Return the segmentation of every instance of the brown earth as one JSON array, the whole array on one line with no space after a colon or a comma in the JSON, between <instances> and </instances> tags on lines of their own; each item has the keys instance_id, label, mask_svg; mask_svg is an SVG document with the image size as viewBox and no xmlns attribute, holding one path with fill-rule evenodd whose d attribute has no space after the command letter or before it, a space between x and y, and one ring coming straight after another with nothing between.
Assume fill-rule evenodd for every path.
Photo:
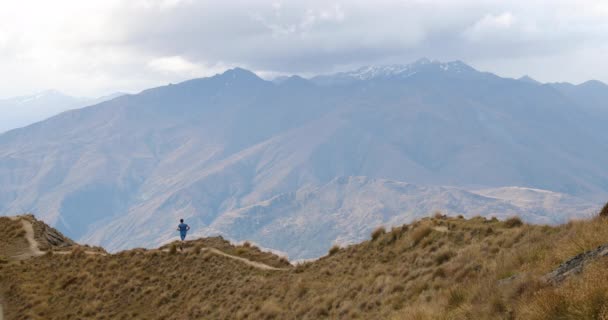
<instances>
[{"instance_id":1,"label":"brown earth","mask_svg":"<svg viewBox=\"0 0 608 320\"><path fill-rule=\"evenodd\" d=\"M608 220L600 217L553 227L522 224L518 219L499 221L495 219L474 218L470 220L437 216L387 231L376 229L372 240L344 248L333 248L331 254L316 261L291 266L286 260L248 245L235 246L219 237L186 242L182 252L176 242L155 250L136 249L114 254L92 254L83 247L73 245L69 254L48 254L23 261L6 261L0 265L0 293L3 298L5 319L337 319L602 319L608 315L608 280L603 271L608 265L608 261L600 257L585 264L581 271L553 285L544 276L574 256L608 243ZM18 225L9 219L0 219L0 250L6 257L6 252L27 246Z\"/></svg>"}]
</instances>

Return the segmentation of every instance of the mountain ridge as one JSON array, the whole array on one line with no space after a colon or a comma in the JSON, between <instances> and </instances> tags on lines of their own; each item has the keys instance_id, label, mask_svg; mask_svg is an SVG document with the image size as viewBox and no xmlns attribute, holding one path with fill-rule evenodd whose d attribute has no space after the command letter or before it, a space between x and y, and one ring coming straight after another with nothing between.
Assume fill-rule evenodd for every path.
<instances>
[{"instance_id":1,"label":"mountain ridge","mask_svg":"<svg viewBox=\"0 0 608 320\"><path fill-rule=\"evenodd\" d=\"M205 228L222 221L228 213L271 199L278 195L326 185L337 177L363 176L372 179L403 181L422 186L450 185L468 190L512 186L536 188L583 197L588 205L594 205L608 189L608 175L600 164L608 161L608 140L602 118L581 107L576 97L569 97L551 85L536 85L475 71L464 79L446 75L439 64L430 63L431 70L403 80L362 81L346 86L321 86L298 77L277 85L243 69L235 69L224 74L146 90L139 94L123 96L91 107L67 112L32 126L0 135L0 213L5 214L27 211L37 212L43 219L75 239L88 239L95 244L109 244L112 240L133 233L144 238L171 234L169 226L181 216ZM278 239L255 240L264 246ZM95 229L107 231L105 237L95 233Z\"/></svg>"}]
</instances>

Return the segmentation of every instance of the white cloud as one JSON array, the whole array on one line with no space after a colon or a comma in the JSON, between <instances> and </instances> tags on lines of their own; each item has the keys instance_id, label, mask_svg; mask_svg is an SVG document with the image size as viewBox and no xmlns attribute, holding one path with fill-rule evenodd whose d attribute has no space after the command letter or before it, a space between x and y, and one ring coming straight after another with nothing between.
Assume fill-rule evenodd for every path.
<instances>
[{"instance_id":1,"label":"white cloud","mask_svg":"<svg viewBox=\"0 0 608 320\"><path fill-rule=\"evenodd\" d=\"M201 73L202 69L199 65L193 63L179 56L173 56L167 57L155 58L148 62L148 66L156 71L162 72L182 74L189 75L193 75L197 73Z\"/></svg>"},{"instance_id":2,"label":"white cloud","mask_svg":"<svg viewBox=\"0 0 608 320\"><path fill-rule=\"evenodd\" d=\"M604 62L592 52L600 52L608 46L608 6L605 0L427 0L334 1L330 0L290 1L270 0L197 1L187 0L91 0L85 1L67 0L45 1L23 0L4 3L0 12L0 70L4 71L0 83L0 98L53 88L77 95L97 95L117 91L133 91L221 71L225 66L241 66L266 74L297 73L312 74L376 63L405 63L423 56L444 60L460 59L490 71L528 73L541 79L556 78L578 82L590 77L608 81L608 70L596 67ZM573 68L555 68L592 57L599 59Z\"/></svg>"},{"instance_id":3,"label":"white cloud","mask_svg":"<svg viewBox=\"0 0 608 320\"><path fill-rule=\"evenodd\" d=\"M479 20L474 23L471 27L467 29L464 33L467 38L474 41L478 41L482 40L487 37L493 35L497 32L503 32L508 31L512 28L516 21L516 19L511 12L506 12L498 15L488 14Z\"/></svg>"}]
</instances>

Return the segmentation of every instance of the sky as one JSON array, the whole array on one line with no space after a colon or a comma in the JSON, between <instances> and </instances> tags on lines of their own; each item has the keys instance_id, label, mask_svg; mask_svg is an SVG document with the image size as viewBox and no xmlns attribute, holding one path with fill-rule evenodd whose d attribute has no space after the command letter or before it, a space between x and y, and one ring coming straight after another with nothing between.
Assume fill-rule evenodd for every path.
<instances>
[{"instance_id":1,"label":"sky","mask_svg":"<svg viewBox=\"0 0 608 320\"><path fill-rule=\"evenodd\" d=\"M147 88L215 74L237 66L249 69L264 77L292 74L308 76L352 69L366 65L396 63L406 64L423 57L443 61L461 60L481 70L508 77L518 77L527 74L543 82L582 82L592 79L608 82L608 0L531 0L519 1L462 0L286 1L273 0L267 1L124 0L53 0L1 0L0 8L0 98L29 94L49 89L56 89L74 96L100 96L118 91L136 92Z\"/></svg>"}]
</instances>

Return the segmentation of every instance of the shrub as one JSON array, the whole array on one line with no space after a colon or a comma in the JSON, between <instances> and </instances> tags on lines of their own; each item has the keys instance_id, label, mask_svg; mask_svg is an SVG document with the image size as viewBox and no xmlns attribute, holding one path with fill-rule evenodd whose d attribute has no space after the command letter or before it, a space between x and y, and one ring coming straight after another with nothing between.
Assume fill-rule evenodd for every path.
<instances>
[{"instance_id":1,"label":"shrub","mask_svg":"<svg viewBox=\"0 0 608 320\"><path fill-rule=\"evenodd\" d=\"M418 243L432 232L432 229L428 226L420 226L412 231L410 235L411 239L414 243L414 244L418 244Z\"/></svg>"},{"instance_id":2,"label":"shrub","mask_svg":"<svg viewBox=\"0 0 608 320\"><path fill-rule=\"evenodd\" d=\"M435 261L437 265L440 265L450 260L455 254L453 251L444 251L435 257Z\"/></svg>"},{"instance_id":3,"label":"shrub","mask_svg":"<svg viewBox=\"0 0 608 320\"><path fill-rule=\"evenodd\" d=\"M84 250L79 246L74 246L70 254L71 257L80 257L85 255Z\"/></svg>"},{"instance_id":4,"label":"shrub","mask_svg":"<svg viewBox=\"0 0 608 320\"><path fill-rule=\"evenodd\" d=\"M494 233L494 229L491 227L487 227L485 231L486 236L488 236Z\"/></svg>"},{"instance_id":5,"label":"shrub","mask_svg":"<svg viewBox=\"0 0 608 320\"><path fill-rule=\"evenodd\" d=\"M449 292L448 299L448 308L453 309L451 308L456 308L458 307L465 302L466 297L464 291L460 289L453 289Z\"/></svg>"},{"instance_id":6,"label":"shrub","mask_svg":"<svg viewBox=\"0 0 608 320\"><path fill-rule=\"evenodd\" d=\"M512 228L522 226L523 224L522 220L518 217L514 217L510 218L505 221L505 225L509 228Z\"/></svg>"},{"instance_id":7,"label":"shrub","mask_svg":"<svg viewBox=\"0 0 608 320\"><path fill-rule=\"evenodd\" d=\"M602 209L599 214L600 217L608 218L608 203L606 203L606 204Z\"/></svg>"},{"instance_id":8,"label":"shrub","mask_svg":"<svg viewBox=\"0 0 608 320\"><path fill-rule=\"evenodd\" d=\"M338 245L334 245L330 248L329 253L330 257L331 256L339 252L340 251L340 247Z\"/></svg>"},{"instance_id":9,"label":"shrub","mask_svg":"<svg viewBox=\"0 0 608 320\"><path fill-rule=\"evenodd\" d=\"M444 269L440 267L441 268L437 268L433 273L433 279L438 278L444 278L446 277L446 273Z\"/></svg>"},{"instance_id":10,"label":"shrub","mask_svg":"<svg viewBox=\"0 0 608 320\"><path fill-rule=\"evenodd\" d=\"M372 232L371 236L373 241L377 240L378 238L386 233L386 231L384 227L378 227Z\"/></svg>"},{"instance_id":11,"label":"shrub","mask_svg":"<svg viewBox=\"0 0 608 320\"><path fill-rule=\"evenodd\" d=\"M171 254L176 254L177 252L177 248L176 244L172 244L170 247L169 252Z\"/></svg>"}]
</instances>

